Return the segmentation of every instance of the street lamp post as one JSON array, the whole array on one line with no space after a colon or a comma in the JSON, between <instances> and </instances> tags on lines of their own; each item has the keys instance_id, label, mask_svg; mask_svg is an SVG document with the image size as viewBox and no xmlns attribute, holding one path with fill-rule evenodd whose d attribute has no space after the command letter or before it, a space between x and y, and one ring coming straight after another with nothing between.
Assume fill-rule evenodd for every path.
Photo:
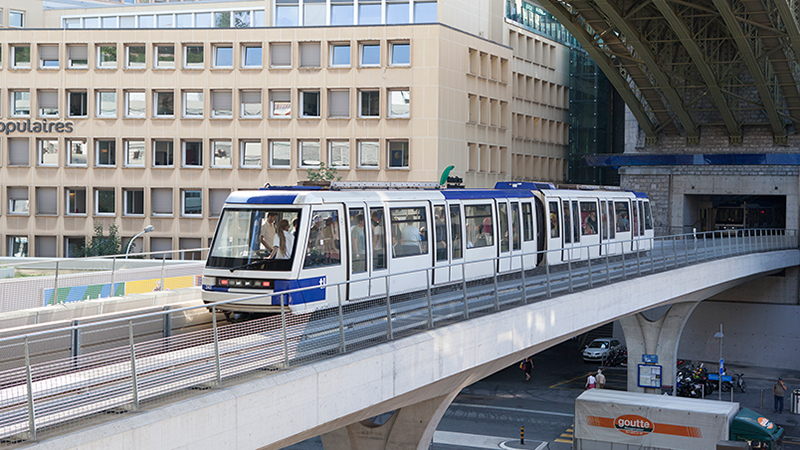
<instances>
[{"instance_id":1,"label":"street lamp post","mask_svg":"<svg viewBox=\"0 0 800 450\"><path fill-rule=\"evenodd\" d=\"M719 369L718 392L718 398L721 402L721 386L723 373L722 368L723 361L722 358L722 353L723 339L724 335L722 329L722 324L720 324L720 328L719 332L715 333L714 338L719 338L719 356L720 364Z\"/></svg>"},{"instance_id":2,"label":"street lamp post","mask_svg":"<svg viewBox=\"0 0 800 450\"><path fill-rule=\"evenodd\" d=\"M132 245L137 238L147 233L154 231L154 227L151 225L149 225L144 228L144 230L136 235L130 240L126 250L125 259L128 259L128 256Z\"/></svg>"}]
</instances>

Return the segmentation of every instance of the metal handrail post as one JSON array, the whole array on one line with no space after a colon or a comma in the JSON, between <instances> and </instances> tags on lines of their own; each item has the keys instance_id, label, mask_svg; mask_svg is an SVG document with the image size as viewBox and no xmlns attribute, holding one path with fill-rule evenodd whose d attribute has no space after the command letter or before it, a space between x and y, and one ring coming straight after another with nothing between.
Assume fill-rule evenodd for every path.
<instances>
[{"instance_id":1,"label":"metal handrail post","mask_svg":"<svg viewBox=\"0 0 800 450\"><path fill-rule=\"evenodd\" d=\"M462 263L462 290L463 296L464 318L469 320L468 298L467 294L466 273L466 263Z\"/></svg>"},{"instance_id":2,"label":"metal handrail post","mask_svg":"<svg viewBox=\"0 0 800 450\"><path fill-rule=\"evenodd\" d=\"M166 290L165 281L165 268L166 254L163 254L162 259L161 280L161 289L162 291Z\"/></svg>"},{"instance_id":3,"label":"metal handrail post","mask_svg":"<svg viewBox=\"0 0 800 450\"><path fill-rule=\"evenodd\" d=\"M340 339L341 345L341 353L346 353L346 343L344 331L343 316L343 309L341 295L341 291L340 286L337 285L336 288L338 304L339 328Z\"/></svg>"},{"instance_id":4,"label":"metal handrail post","mask_svg":"<svg viewBox=\"0 0 800 450\"><path fill-rule=\"evenodd\" d=\"M286 318L285 303L284 298L286 294L280 294L279 297L280 301L281 313L281 323L283 340L284 366L285 370L289 368L288 342L287 341L287 325Z\"/></svg>"},{"instance_id":5,"label":"metal handrail post","mask_svg":"<svg viewBox=\"0 0 800 450\"><path fill-rule=\"evenodd\" d=\"M59 261L56 261L55 266L54 288L53 295L53 300L52 305L54 305L58 304L58 285L59 265Z\"/></svg>"},{"instance_id":6,"label":"metal handrail post","mask_svg":"<svg viewBox=\"0 0 800 450\"><path fill-rule=\"evenodd\" d=\"M609 251L609 245L607 242L606 245L605 259L606 265L606 283L610 285L610 272Z\"/></svg>"},{"instance_id":7,"label":"metal handrail post","mask_svg":"<svg viewBox=\"0 0 800 450\"><path fill-rule=\"evenodd\" d=\"M641 261L640 250L640 246L641 245L637 244L637 250L636 254L637 258L637 275L640 276L642 275L641 268Z\"/></svg>"},{"instance_id":8,"label":"metal handrail post","mask_svg":"<svg viewBox=\"0 0 800 450\"><path fill-rule=\"evenodd\" d=\"M116 257L112 258L111 280L110 294L109 297L114 297L115 295L115 287L114 289L115 283L115 267Z\"/></svg>"},{"instance_id":9,"label":"metal handrail post","mask_svg":"<svg viewBox=\"0 0 800 450\"><path fill-rule=\"evenodd\" d=\"M24 341L25 364L26 368L27 399L28 407L28 426L29 428L28 433L31 440L36 440L36 433L37 433L35 421L35 416L34 399L32 381L32 369L31 365L28 338L26 334Z\"/></svg>"},{"instance_id":10,"label":"metal handrail post","mask_svg":"<svg viewBox=\"0 0 800 450\"><path fill-rule=\"evenodd\" d=\"M523 304L527 304L526 280L525 275L524 258L524 254L522 254L521 256L520 254L521 266L521 278L522 288Z\"/></svg>"},{"instance_id":11,"label":"metal handrail post","mask_svg":"<svg viewBox=\"0 0 800 450\"><path fill-rule=\"evenodd\" d=\"M591 260L591 247L587 247L587 252L588 274L588 283L589 289L593 287L592 273Z\"/></svg>"},{"instance_id":12,"label":"metal handrail post","mask_svg":"<svg viewBox=\"0 0 800 450\"><path fill-rule=\"evenodd\" d=\"M677 242L677 237L673 237L672 241L673 243L674 265L675 268L679 267L678 266L678 261Z\"/></svg>"},{"instance_id":13,"label":"metal handrail post","mask_svg":"<svg viewBox=\"0 0 800 450\"><path fill-rule=\"evenodd\" d=\"M704 261L708 261L708 257L707 240L707 233L703 233L703 253L704 257L703 259Z\"/></svg>"},{"instance_id":14,"label":"metal handrail post","mask_svg":"<svg viewBox=\"0 0 800 450\"><path fill-rule=\"evenodd\" d=\"M695 263L699 263L699 258L697 242L696 228L693 228L693 243L695 259Z\"/></svg>"},{"instance_id":15,"label":"metal handrail post","mask_svg":"<svg viewBox=\"0 0 800 450\"><path fill-rule=\"evenodd\" d=\"M219 343L218 328L216 314L216 307L212 305L212 325L214 344L215 363L216 381L218 387L222 385L221 369L220 354Z\"/></svg>"},{"instance_id":16,"label":"metal handrail post","mask_svg":"<svg viewBox=\"0 0 800 450\"><path fill-rule=\"evenodd\" d=\"M716 232L714 231L712 231L712 250L713 258L716 259L716 242L715 238L716 236Z\"/></svg>"},{"instance_id":17,"label":"metal handrail post","mask_svg":"<svg viewBox=\"0 0 800 450\"><path fill-rule=\"evenodd\" d=\"M426 269L427 294L428 312L428 328L433 328L434 326L432 304L431 282L431 278L428 275L428 269ZM450 269L448 266L447 270L450 271Z\"/></svg>"},{"instance_id":18,"label":"metal handrail post","mask_svg":"<svg viewBox=\"0 0 800 450\"><path fill-rule=\"evenodd\" d=\"M689 265L689 256L688 249L686 241L687 241L688 237L689 236L685 235L684 234L683 245L685 260L685 265Z\"/></svg>"},{"instance_id":19,"label":"metal handrail post","mask_svg":"<svg viewBox=\"0 0 800 450\"><path fill-rule=\"evenodd\" d=\"M138 382L137 376L136 365L135 345L134 338L133 325L132 320L128 320L129 328L129 341L131 364L132 384L133 410L135 411L139 409Z\"/></svg>"},{"instance_id":20,"label":"metal handrail post","mask_svg":"<svg viewBox=\"0 0 800 450\"><path fill-rule=\"evenodd\" d=\"M387 340L393 340L393 333L392 320L391 305L390 294L387 289L386 303L387 333Z\"/></svg>"},{"instance_id":21,"label":"metal handrail post","mask_svg":"<svg viewBox=\"0 0 800 450\"><path fill-rule=\"evenodd\" d=\"M499 265L495 264L494 277L493 275L494 289L494 295L495 311L499 311L500 309L499 301L498 284L497 278L498 266ZM498 264L501 260L497 260Z\"/></svg>"},{"instance_id":22,"label":"metal handrail post","mask_svg":"<svg viewBox=\"0 0 800 450\"><path fill-rule=\"evenodd\" d=\"M568 262L568 292L573 292L573 278L571 260L572 254L572 250L569 251Z\"/></svg>"},{"instance_id":23,"label":"metal handrail post","mask_svg":"<svg viewBox=\"0 0 800 450\"><path fill-rule=\"evenodd\" d=\"M624 280L627 279L626 265L625 258L624 244L623 243L621 255L622 255L622 266L623 278Z\"/></svg>"},{"instance_id":24,"label":"metal handrail post","mask_svg":"<svg viewBox=\"0 0 800 450\"><path fill-rule=\"evenodd\" d=\"M551 281L550 273L549 256L549 251L548 253L547 251L545 260L546 282L546 290L547 298L552 298Z\"/></svg>"}]
</instances>

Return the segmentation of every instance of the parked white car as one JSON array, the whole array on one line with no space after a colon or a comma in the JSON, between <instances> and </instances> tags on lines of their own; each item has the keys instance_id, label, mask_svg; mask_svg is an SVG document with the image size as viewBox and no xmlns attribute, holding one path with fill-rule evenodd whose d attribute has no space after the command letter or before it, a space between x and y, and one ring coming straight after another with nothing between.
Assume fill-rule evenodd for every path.
<instances>
[{"instance_id":1,"label":"parked white car","mask_svg":"<svg viewBox=\"0 0 800 450\"><path fill-rule=\"evenodd\" d=\"M619 340L612 338L597 338L590 343L582 352L582 357L585 362L600 362L606 359L610 355L612 355L620 349L621 345Z\"/></svg>"}]
</instances>

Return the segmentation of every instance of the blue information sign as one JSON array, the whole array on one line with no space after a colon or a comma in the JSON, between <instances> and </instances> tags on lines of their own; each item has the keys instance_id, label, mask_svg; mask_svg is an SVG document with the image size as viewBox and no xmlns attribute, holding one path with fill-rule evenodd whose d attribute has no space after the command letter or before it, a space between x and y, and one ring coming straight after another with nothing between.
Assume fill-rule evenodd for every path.
<instances>
[{"instance_id":1,"label":"blue information sign","mask_svg":"<svg viewBox=\"0 0 800 450\"><path fill-rule=\"evenodd\" d=\"M638 364L638 386L645 388L662 388L662 366L658 365L650 365Z\"/></svg>"},{"instance_id":2,"label":"blue information sign","mask_svg":"<svg viewBox=\"0 0 800 450\"><path fill-rule=\"evenodd\" d=\"M657 355L643 354L642 357L642 362L646 364L657 364L658 362L658 357Z\"/></svg>"}]
</instances>

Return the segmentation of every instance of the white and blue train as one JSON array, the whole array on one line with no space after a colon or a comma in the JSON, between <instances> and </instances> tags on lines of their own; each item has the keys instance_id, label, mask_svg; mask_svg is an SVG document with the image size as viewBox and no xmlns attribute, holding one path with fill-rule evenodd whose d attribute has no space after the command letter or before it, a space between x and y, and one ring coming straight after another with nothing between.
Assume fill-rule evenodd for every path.
<instances>
[{"instance_id":1,"label":"white and blue train","mask_svg":"<svg viewBox=\"0 0 800 450\"><path fill-rule=\"evenodd\" d=\"M286 306L293 312L310 311L379 296L391 295L483 278L543 264L556 264L646 250L652 245L653 227L650 203L645 194L620 190L556 189L550 184L503 182L490 189L322 190L303 187L269 187L254 191L240 191L230 194L223 208L203 276L203 300L207 303L252 296L261 296L219 307L228 313L277 313L281 307L281 291L314 286L321 287L287 295Z\"/></svg>"}]
</instances>

